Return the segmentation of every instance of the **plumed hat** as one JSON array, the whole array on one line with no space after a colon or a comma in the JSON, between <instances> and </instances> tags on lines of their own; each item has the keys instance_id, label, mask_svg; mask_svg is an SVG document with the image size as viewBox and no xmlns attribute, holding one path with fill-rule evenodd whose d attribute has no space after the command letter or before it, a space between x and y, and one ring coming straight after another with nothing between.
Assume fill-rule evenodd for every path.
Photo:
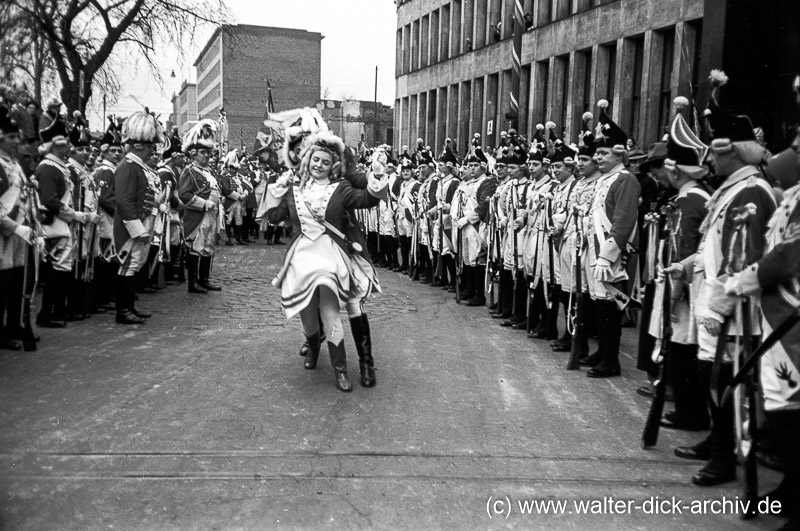
<instances>
[{"instance_id":1,"label":"plumed hat","mask_svg":"<svg viewBox=\"0 0 800 531\"><path fill-rule=\"evenodd\" d=\"M224 167L228 168L239 169L241 166L239 162L238 149L233 149L223 158L222 162Z\"/></svg>"},{"instance_id":2,"label":"plumed hat","mask_svg":"<svg viewBox=\"0 0 800 531\"><path fill-rule=\"evenodd\" d=\"M523 147L518 145L514 145L509 148L503 162L509 165L519 165L521 166L526 164L528 159L528 155Z\"/></svg>"},{"instance_id":3,"label":"plumed hat","mask_svg":"<svg viewBox=\"0 0 800 531\"><path fill-rule=\"evenodd\" d=\"M706 119L707 127L712 139L712 149L722 152L731 149L732 143L741 142L757 142L752 123L749 117L745 115L736 115L720 107L717 99L720 87L724 86L730 79L722 70L711 70L710 77L712 85L711 97L707 108L704 113Z\"/></svg>"},{"instance_id":4,"label":"plumed hat","mask_svg":"<svg viewBox=\"0 0 800 531\"><path fill-rule=\"evenodd\" d=\"M594 140L595 148L605 147L610 148L616 153L624 153L627 151L626 147L628 140L628 136L622 129L608 114L607 110L609 103L606 99L602 99L598 101L597 106L600 109L598 121L595 131Z\"/></svg>"},{"instance_id":5,"label":"plumed hat","mask_svg":"<svg viewBox=\"0 0 800 531\"><path fill-rule=\"evenodd\" d=\"M671 124L667 144L667 156L665 160L665 166L670 169L678 168L684 173L695 179L702 177L709 172L702 165L707 153L708 148L694 133L679 110L688 106L688 99L684 97L678 97L672 102L677 112Z\"/></svg>"},{"instance_id":6,"label":"plumed hat","mask_svg":"<svg viewBox=\"0 0 800 531\"><path fill-rule=\"evenodd\" d=\"M592 113L587 111L582 116L582 120L581 131L578 140L578 155L591 157L595 154L596 148L594 141L594 136L592 132L593 128L593 123L594 117Z\"/></svg>"},{"instance_id":7,"label":"plumed hat","mask_svg":"<svg viewBox=\"0 0 800 531\"><path fill-rule=\"evenodd\" d=\"M536 129L532 139L528 153L528 161L537 161L543 164L549 164L550 162L549 154L547 152L547 146L545 142L543 132L545 127L541 124L537 124L535 128Z\"/></svg>"},{"instance_id":8,"label":"plumed hat","mask_svg":"<svg viewBox=\"0 0 800 531\"><path fill-rule=\"evenodd\" d=\"M122 140L113 115L108 116L109 124L100 142L101 151L113 146L122 146Z\"/></svg>"},{"instance_id":9,"label":"plumed hat","mask_svg":"<svg viewBox=\"0 0 800 531\"><path fill-rule=\"evenodd\" d=\"M495 154L495 164L506 164L506 158L509 154L509 150L510 150L509 146L502 144L496 149Z\"/></svg>"},{"instance_id":10,"label":"plumed hat","mask_svg":"<svg viewBox=\"0 0 800 531\"><path fill-rule=\"evenodd\" d=\"M53 121L44 129L39 131L41 142L38 149L41 154L45 154L51 150L54 145L64 145L68 144L68 132L66 128L66 125L61 115L57 115Z\"/></svg>"},{"instance_id":11,"label":"plumed hat","mask_svg":"<svg viewBox=\"0 0 800 531\"><path fill-rule=\"evenodd\" d=\"M167 161L171 159L174 156L182 153L181 139L178 133L177 127L174 127L170 137L166 138L162 146L162 151L161 156L162 160Z\"/></svg>"},{"instance_id":12,"label":"plumed hat","mask_svg":"<svg viewBox=\"0 0 800 531\"><path fill-rule=\"evenodd\" d=\"M309 136L329 129L327 125L316 108L304 107L269 114L269 118L263 122L266 126L283 131L284 139L283 151L282 155L284 164L292 169L299 165L288 155Z\"/></svg>"},{"instance_id":13,"label":"plumed hat","mask_svg":"<svg viewBox=\"0 0 800 531\"><path fill-rule=\"evenodd\" d=\"M203 119L196 123L183 137L181 149L186 153L193 149L204 148L211 149L215 149L215 140L217 129L217 125L215 121L208 119Z\"/></svg>"},{"instance_id":14,"label":"plumed hat","mask_svg":"<svg viewBox=\"0 0 800 531\"><path fill-rule=\"evenodd\" d=\"M138 111L127 118L123 124L122 131L122 139L123 143L159 143L163 141L163 131L161 125L155 117L149 113L144 111Z\"/></svg>"},{"instance_id":15,"label":"plumed hat","mask_svg":"<svg viewBox=\"0 0 800 531\"><path fill-rule=\"evenodd\" d=\"M569 165L575 164L577 152L570 146L560 141L560 144L556 146L555 152L550 157L550 163L560 162Z\"/></svg>"},{"instance_id":16,"label":"plumed hat","mask_svg":"<svg viewBox=\"0 0 800 531\"><path fill-rule=\"evenodd\" d=\"M445 146L438 160L440 162L444 163L450 167L458 167L458 161L453 152L451 148L451 139L448 137L445 141Z\"/></svg>"},{"instance_id":17,"label":"plumed hat","mask_svg":"<svg viewBox=\"0 0 800 531\"><path fill-rule=\"evenodd\" d=\"M73 147L84 146L89 146L91 143L91 137L88 131L88 129L80 111L76 110L73 114L75 120L72 128L69 133L69 139L70 143Z\"/></svg>"}]
</instances>

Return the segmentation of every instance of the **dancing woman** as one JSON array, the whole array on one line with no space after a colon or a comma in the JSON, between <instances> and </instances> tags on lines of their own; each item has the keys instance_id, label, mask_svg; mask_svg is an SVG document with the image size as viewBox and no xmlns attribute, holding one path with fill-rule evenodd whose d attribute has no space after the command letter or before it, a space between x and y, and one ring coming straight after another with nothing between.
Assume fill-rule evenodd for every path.
<instances>
[{"instance_id":1,"label":"dancing woman","mask_svg":"<svg viewBox=\"0 0 800 531\"><path fill-rule=\"evenodd\" d=\"M271 224L289 219L295 235L274 284L281 289L281 300L287 319L299 314L309 348L305 363L305 368L312 369L316 366L321 342L320 320L325 331L332 365L335 371L337 389L345 392L352 391L352 386L348 376L340 310L341 304L345 306L351 318L361 314L363 301L373 289L380 290L374 268L363 255L362 245L353 245L347 235L353 230L348 210L375 207L385 193L386 185L384 165L377 161L372 164L367 189L357 189L341 176L344 146L340 138L327 131L320 131L305 138L298 171L299 182L293 183L287 178L282 178L268 190L266 216Z\"/></svg>"}]
</instances>

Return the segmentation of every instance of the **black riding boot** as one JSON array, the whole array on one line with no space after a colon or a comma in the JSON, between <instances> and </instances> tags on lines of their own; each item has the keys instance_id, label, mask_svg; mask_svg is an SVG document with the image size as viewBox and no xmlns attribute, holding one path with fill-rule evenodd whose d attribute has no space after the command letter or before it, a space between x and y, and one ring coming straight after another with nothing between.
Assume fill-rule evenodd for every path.
<instances>
[{"instance_id":1,"label":"black riding boot","mask_svg":"<svg viewBox=\"0 0 800 531\"><path fill-rule=\"evenodd\" d=\"M222 288L218 285L210 282L210 273L212 257L201 257L199 259L199 276L198 281L202 287L209 291L221 291Z\"/></svg>"},{"instance_id":2,"label":"black riding boot","mask_svg":"<svg viewBox=\"0 0 800 531\"><path fill-rule=\"evenodd\" d=\"M304 346L306 348L304 366L306 370L312 370L316 367L320 350L321 342L321 336L319 330L317 333L310 336L306 336L306 342ZM303 349L301 349L302 354Z\"/></svg>"},{"instance_id":3,"label":"black riding boot","mask_svg":"<svg viewBox=\"0 0 800 531\"><path fill-rule=\"evenodd\" d=\"M127 277L121 275L117 275L116 304L116 322L119 324L142 324L145 322L143 318L136 316L132 311L135 294L135 288L136 282L135 277L131 276Z\"/></svg>"},{"instance_id":4,"label":"black riding boot","mask_svg":"<svg viewBox=\"0 0 800 531\"><path fill-rule=\"evenodd\" d=\"M598 364L587 372L587 376L593 378L604 378L620 375L619 350L622 328L622 313L617 307L615 302L611 301L598 301L598 315L602 315L602 319L598 322L599 327L598 334L605 343L605 347L602 359Z\"/></svg>"},{"instance_id":5,"label":"black riding boot","mask_svg":"<svg viewBox=\"0 0 800 531\"><path fill-rule=\"evenodd\" d=\"M331 363L335 373L335 382L338 389L343 392L348 392L352 391L352 386L347 373L346 353L343 339L338 345L334 345L332 342L328 341L328 346Z\"/></svg>"},{"instance_id":6,"label":"black riding boot","mask_svg":"<svg viewBox=\"0 0 800 531\"><path fill-rule=\"evenodd\" d=\"M374 360L372 354L372 349L371 334L367 314L363 314L350 319L351 329L355 343L359 358L359 363L361 378L361 385L364 387L372 387L376 385L376 381L374 369Z\"/></svg>"},{"instance_id":7,"label":"black riding boot","mask_svg":"<svg viewBox=\"0 0 800 531\"><path fill-rule=\"evenodd\" d=\"M188 272L188 293L198 293L203 294L207 293L207 289L200 283L198 278L199 264L199 255L188 254L186 259Z\"/></svg>"}]
</instances>

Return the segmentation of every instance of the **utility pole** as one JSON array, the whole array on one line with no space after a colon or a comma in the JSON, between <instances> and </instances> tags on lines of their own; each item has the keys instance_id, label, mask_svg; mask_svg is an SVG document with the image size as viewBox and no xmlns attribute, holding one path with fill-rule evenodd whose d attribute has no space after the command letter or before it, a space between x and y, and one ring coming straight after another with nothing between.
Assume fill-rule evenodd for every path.
<instances>
[{"instance_id":1,"label":"utility pole","mask_svg":"<svg viewBox=\"0 0 800 531\"><path fill-rule=\"evenodd\" d=\"M376 64L375 73L375 80L374 103L374 116L373 139L373 148L378 142L378 108L377 97L378 67Z\"/></svg>"}]
</instances>

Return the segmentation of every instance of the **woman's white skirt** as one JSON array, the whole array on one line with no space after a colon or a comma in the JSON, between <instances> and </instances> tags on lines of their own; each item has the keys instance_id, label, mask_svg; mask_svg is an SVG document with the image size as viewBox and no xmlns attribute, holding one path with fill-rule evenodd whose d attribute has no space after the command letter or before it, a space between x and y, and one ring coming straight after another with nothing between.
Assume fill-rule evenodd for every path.
<instances>
[{"instance_id":1,"label":"woman's white skirt","mask_svg":"<svg viewBox=\"0 0 800 531\"><path fill-rule=\"evenodd\" d=\"M285 273L279 284L281 291L281 302L287 318L292 318L309 305L316 289L322 285L338 295L341 304L364 299L374 290L381 292L373 266L358 254L348 255L327 234L313 240L301 235L293 243L287 254L285 265Z\"/></svg>"}]
</instances>

